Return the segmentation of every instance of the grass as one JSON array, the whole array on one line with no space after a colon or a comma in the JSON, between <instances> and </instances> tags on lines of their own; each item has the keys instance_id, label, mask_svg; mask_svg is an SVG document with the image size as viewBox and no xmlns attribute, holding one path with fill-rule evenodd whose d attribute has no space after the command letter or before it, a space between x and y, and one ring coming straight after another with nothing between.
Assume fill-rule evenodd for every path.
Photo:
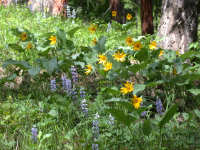
<instances>
[{"instance_id":1,"label":"grass","mask_svg":"<svg viewBox=\"0 0 200 150\"><path fill-rule=\"evenodd\" d=\"M152 122L152 132L148 136L144 134L143 125L145 118L137 118L137 121L129 126L119 123L115 119L114 124L110 124L109 113L106 111L109 107L104 98L110 98L109 92L118 94L115 88L107 89L106 85L109 87L110 82L106 80L101 82L102 85L97 85L93 83L93 87L86 91L86 102L88 105L88 117L85 117L80 106L82 100L78 92L75 101L71 96L64 94L62 90L58 92L51 92L49 82L51 77L45 76L33 78L35 82L30 82L29 76L24 76L25 82L17 88L7 88L1 85L0 104L0 144L1 150L11 150L15 149L20 150L85 150L92 149L92 144L99 143L99 149L114 150L136 150L140 149L151 150L159 149L182 150L200 149L199 135L195 133L199 130L199 119L197 113L190 109L186 112L181 111L175 115L171 121L162 129L162 135L157 125L163 116L156 114L153 105L149 113L149 118ZM9 8L0 7L0 65L7 59L24 60L24 55L9 48L8 44L18 41L19 37L14 36L11 31L12 28L24 28L39 37L48 32L56 32L58 28L62 29L68 33L67 35L75 43L75 52L77 53L83 50L83 47L93 47L92 40L95 38L99 39L103 35L107 37L106 50L111 51L120 47L125 47L125 38L128 36L136 37L140 34L133 24L131 27L123 26L113 22L114 26L110 32L106 32L107 23L99 23L98 19L93 22L85 22L78 17L73 25L70 19L64 20L58 17L53 17L43 18L40 13L36 13L32 14L27 8L15 7L10 6ZM98 119L100 134L97 141L94 141L94 129L93 125L94 117L98 111L100 118ZM36 125L38 130L37 143L32 140L31 128ZM89 24L98 24L97 33L92 35L88 30ZM92 77L88 79L84 78L78 86L82 86L84 82L89 81L92 83L94 79ZM70 31L78 26L78 29L73 36L70 36ZM33 51L28 54L33 57L38 57L38 53ZM127 113L126 107L120 107L120 105L115 105ZM59 72L53 76L60 77ZM12 67L7 70L9 74ZM18 74L15 67L15 73ZM131 117L134 117L134 112Z\"/></svg>"}]
</instances>

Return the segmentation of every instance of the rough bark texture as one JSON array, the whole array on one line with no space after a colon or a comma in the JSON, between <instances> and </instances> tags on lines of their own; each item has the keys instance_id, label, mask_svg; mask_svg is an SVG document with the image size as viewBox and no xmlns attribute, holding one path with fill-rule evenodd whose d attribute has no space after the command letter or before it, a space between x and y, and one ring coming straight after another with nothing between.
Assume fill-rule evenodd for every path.
<instances>
[{"instance_id":1,"label":"rough bark texture","mask_svg":"<svg viewBox=\"0 0 200 150\"><path fill-rule=\"evenodd\" d=\"M141 0L141 24L142 32L143 36L145 34L152 34L154 33L153 20L153 13L152 0Z\"/></svg>"},{"instance_id":2,"label":"rough bark texture","mask_svg":"<svg viewBox=\"0 0 200 150\"><path fill-rule=\"evenodd\" d=\"M162 40L159 42L159 46L164 49L178 50L181 54L188 50L188 47L190 43L196 41L197 39L197 26L198 20L197 5L199 0L163 0L162 7L162 14L159 27L158 30L158 34L157 36Z\"/></svg>"},{"instance_id":3,"label":"rough bark texture","mask_svg":"<svg viewBox=\"0 0 200 150\"><path fill-rule=\"evenodd\" d=\"M38 0L40 1L36 0L29 0L28 2L28 6L31 11L44 11L49 13L55 16L60 15L66 16L66 12L65 9L67 8L63 7L67 4L67 0Z\"/></svg>"}]
</instances>

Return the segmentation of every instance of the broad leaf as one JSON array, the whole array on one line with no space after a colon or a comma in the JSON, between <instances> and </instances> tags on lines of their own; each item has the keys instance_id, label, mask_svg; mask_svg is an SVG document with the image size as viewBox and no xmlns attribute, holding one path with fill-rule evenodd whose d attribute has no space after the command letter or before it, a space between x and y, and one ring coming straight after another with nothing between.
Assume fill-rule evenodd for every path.
<instances>
[{"instance_id":1,"label":"broad leaf","mask_svg":"<svg viewBox=\"0 0 200 150\"><path fill-rule=\"evenodd\" d=\"M142 130L143 128L143 133L148 136L151 132L152 130L152 126L150 118L149 120L145 120L143 123Z\"/></svg>"}]
</instances>

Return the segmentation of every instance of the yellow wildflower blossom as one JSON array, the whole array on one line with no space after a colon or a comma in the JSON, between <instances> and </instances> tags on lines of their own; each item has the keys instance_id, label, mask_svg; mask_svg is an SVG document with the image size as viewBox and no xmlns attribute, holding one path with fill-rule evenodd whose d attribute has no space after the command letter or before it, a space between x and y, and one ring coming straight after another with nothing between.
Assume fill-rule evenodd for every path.
<instances>
[{"instance_id":1,"label":"yellow wildflower blossom","mask_svg":"<svg viewBox=\"0 0 200 150\"><path fill-rule=\"evenodd\" d=\"M107 57L105 55L102 54L98 55L99 59L98 60L100 64L104 64L107 60Z\"/></svg>"},{"instance_id":2,"label":"yellow wildflower blossom","mask_svg":"<svg viewBox=\"0 0 200 150\"><path fill-rule=\"evenodd\" d=\"M91 74L92 69L92 65L88 64L90 65L86 65L87 68L85 69L85 73L87 76L90 72Z\"/></svg>"},{"instance_id":3,"label":"yellow wildflower blossom","mask_svg":"<svg viewBox=\"0 0 200 150\"><path fill-rule=\"evenodd\" d=\"M164 53L164 51L162 50L160 50L159 57L163 55Z\"/></svg>"},{"instance_id":4,"label":"yellow wildflower blossom","mask_svg":"<svg viewBox=\"0 0 200 150\"><path fill-rule=\"evenodd\" d=\"M119 51L117 52L113 55L111 55L115 58L114 59L120 62L126 61L125 60L126 54L123 52L120 53Z\"/></svg>"},{"instance_id":5,"label":"yellow wildflower blossom","mask_svg":"<svg viewBox=\"0 0 200 150\"><path fill-rule=\"evenodd\" d=\"M133 85L133 83L131 82L126 81L128 82L124 83L124 87L121 88L120 91L122 94L126 94L133 91L134 90Z\"/></svg>"},{"instance_id":6,"label":"yellow wildflower blossom","mask_svg":"<svg viewBox=\"0 0 200 150\"><path fill-rule=\"evenodd\" d=\"M112 11L112 17L116 17L117 15L117 11Z\"/></svg>"},{"instance_id":7,"label":"yellow wildflower blossom","mask_svg":"<svg viewBox=\"0 0 200 150\"><path fill-rule=\"evenodd\" d=\"M132 16L129 12L126 17L127 20L131 20L132 18Z\"/></svg>"},{"instance_id":8,"label":"yellow wildflower blossom","mask_svg":"<svg viewBox=\"0 0 200 150\"><path fill-rule=\"evenodd\" d=\"M26 32L22 32L20 36L21 40L24 41L28 38L26 37L28 37Z\"/></svg>"},{"instance_id":9,"label":"yellow wildflower blossom","mask_svg":"<svg viewBox=\"0 0 200 150\"><path fill-rule=\"evenodd\" d=\"M108 62L106 62L102 65L104 65L104 70L107 71L111 70L112 68L112 63Z\"/></svg>"},{"instance_id":10,"label":"yellow wildflower blossom","mask_svg":"<svg viewBox=\"0 0 200 150\"><path fill-rule=\"evenodd\" d=\"M95 25L91 25L88 29L90 32L90 33L94 34L92 33L96 32L97 26Z\"/></svg>"},{"instance_id":11,"label":"yellow wildflower blossom","mask_svg":"<svg viewBox=\"0 0 200 150\"><path fill-rule=\"evenodd\" d=\"M133 45L133 41L131 37L127 37L126 39L126 43L128 46L132 46Z\"/></svg>"},{"instance_id":12,"label":"yellow wildflower blossom","mask_svg":"<svg viewBox=\"0 0 200 150\"><path fill-rule=\"evenodd\" d=\"M55 45L57 40L56 36L52 36L48 39L52 42L50 42L51 45Z\"/></svg>"},{"instance_id":13,"label":"yellow wildflower blossom","mask_svg":"<svg viewBox=\"0 0 200 150\"><path fill-rule=\"evenodd\" d=\"M29 42L26 47L26 49L31 49L33 47L31 42Z\"/></svg>"},{"instance_id":14,"label":"yellow wildflower blossom","mask_svg":"<svg viewBox=\"0 0 200 150\"><path fill-rule=\"evenodd\" d=\"M140 41L137 41L133 43L133 49L136 51L140 50L142 47L142 45Z\"/></svg>"},{"instance_id":15,"label":"yellow wildflower blossom","mask_svg":"<svg viewBox=\"0 0 200 150\"><path fill-rule=\"evenodd\" d=\"M179 51L177 49L176 51L176 55L179 56L181 55Z\"/></svg>"},{"instance_id":16,"label":"yellow wildflower blossom","mask_svg":"<svg viewBox=\"0 0 200 150\"><path fill-rule=\"evenodd\" d=\"M149 47L151 50L155 50L157 48L157 44L156 41L152 41L149 45Z\"/></svg>"},{"instance_id":17,"label":"yellow wildflower blossom","mask_svg":"<svg viewBox=\"0 0 200 150\"><path fill-rule=\"evenodd\" d=\"M97 39L95 37L92 41L92 42L95 46L97 43Z\"/></svg>"},{"instance_id":18,"label":"yellow wildflower blossom","mask_svg":"<svg viewBox=\"0 0 200 150\"><path fill-rule=\"evenodd\" d=\"M149 45L149 49L153 50L157 48L157 44L156 41L152 41Z\"/></svg>"},{"instance_id":19,"label":"yellow wildflower blossom","mask_svg":"<svg viewBox=\"0 0 200 150\"><path fill-rule=\"evenodd\" d=\"M135 94L132 98L132 103L135 109L138 109L139 108L142 101L142 98L141 97L137 97Z\"/></svg>"}]
</instances>

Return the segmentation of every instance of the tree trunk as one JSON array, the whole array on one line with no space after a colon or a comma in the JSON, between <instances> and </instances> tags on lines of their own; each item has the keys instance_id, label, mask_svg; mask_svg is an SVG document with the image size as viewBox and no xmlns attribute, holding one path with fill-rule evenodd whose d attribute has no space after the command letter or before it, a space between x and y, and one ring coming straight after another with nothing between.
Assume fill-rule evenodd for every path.
<instances>
[{"instance_id":1,"label":"tree trunk","mask_svg":"<svg viewBox=\"0 0 200 150\"><path fill-rule=\"evenodd\" d=\"M153 20L153 11L152 0L141 0L141 24L142 32L143 36L145 34L152 34L154 33Z\"/></svg>"},{"instance_id":2,"label":"tree trunk","mask_svg":"<svg viewBox=\"0 0 200 150\"><path fill-rule=\"evenodd\" d=\"M198 17L197 8L198 0L163 0L162 7L162 14L159 27L158 28L158 38L162 40L159 42L159 46L164 49L178 50L181 54L188 50L188 47L190 43L196 41L197 39L197 35Z\"/></svg>"},{"instance_id":3,"label":"tree trunk","mask_svg":"<svg viewBox=\"0 0 200 150\"><path fill-rule=\"evenodd\" d=\"M65 5L66 5L68 1L66 0L29 0L28 2L28 6L31 11L39 11L49 13L55 16L59 15L66 16L66 12L64 6Z\"/></svg>"}]
</instances>

